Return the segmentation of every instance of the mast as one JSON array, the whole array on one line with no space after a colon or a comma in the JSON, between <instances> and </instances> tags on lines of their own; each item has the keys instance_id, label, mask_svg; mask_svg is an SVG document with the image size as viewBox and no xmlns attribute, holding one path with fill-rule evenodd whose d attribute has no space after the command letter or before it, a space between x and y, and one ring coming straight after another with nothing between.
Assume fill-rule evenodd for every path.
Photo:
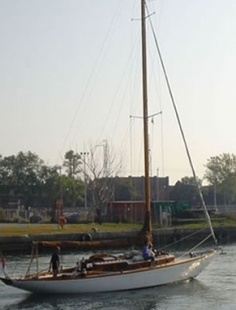
<instances>
[{"instance_id":1,"label":"mast","mask_svg":"<svg viewBox=\"0 0 236 310\"><path fill-rule=\"evenodd\" d=\"M144 141L144 157L145 179L145 198L146 212L146 216L145 223L143 229L147 232L151 232L151 208L150 189L149 166L149 153L148 130L148 107L147 84L147 67L146 44L146 27L145 4L145 0L141 0L141 23L142 45L142 76L143 98L143 119Z\"/></svg>"}]
</instances>

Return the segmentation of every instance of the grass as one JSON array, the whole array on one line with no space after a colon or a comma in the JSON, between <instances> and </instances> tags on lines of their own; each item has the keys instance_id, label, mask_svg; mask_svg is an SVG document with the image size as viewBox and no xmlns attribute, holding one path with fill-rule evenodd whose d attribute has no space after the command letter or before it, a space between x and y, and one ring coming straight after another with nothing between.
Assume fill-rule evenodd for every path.
<instances>
[{"instance_id":1,"label":"grass","mask_svg":"<svg viewBox=\"0 0 236 310\"><path fill-rule=\"evenodd\" d=\"M104 223L101 225L93 223L88 224L69 224L65 225L63 229L60 228L58 224L37 224L39 225L31 224L16 224L0 225L0 236L24 235L27 234L31 235L35 234L48 234L53 233L51 234L60 233L91 233L93 228L97 228L99 232L100 231L108 232L136 230L140 230L142 226L141 224L129 224L121 223L117 224L113 223Z\"/></svg>"},{"instance_id":2,"label":"grass","mask_svg":"<svg viewBox=\"0 0 236 310\"><path fill-rule=\"evenodd\" d=\"M27 235L53 234L68 233L91 233L93 228L97 228L98 231L109 232L115 232L137 230L141 230L143 224L119 223L107 223L99 224L95 223L83 224L84 223L76 224L66 224L62 230L58 224L28 224L9 224L5 225L0 223L0 236ZM224 218L218 219L216 218L212 219L212 223L213 227L223 227L236 226L236 216L232 216L232 214L223 214ZM170 227L171 228L194 228L198 229L207 227L208 225L205 220L195 223L187 223ZM154 225L153 229L159 228Z\"/></svg>"}]
</instances>

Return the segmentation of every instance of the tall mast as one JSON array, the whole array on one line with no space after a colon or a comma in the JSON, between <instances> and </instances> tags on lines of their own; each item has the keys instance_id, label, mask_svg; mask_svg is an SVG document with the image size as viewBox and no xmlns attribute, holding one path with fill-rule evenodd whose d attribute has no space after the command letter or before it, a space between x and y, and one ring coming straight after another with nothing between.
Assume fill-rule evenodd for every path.
<instances>
[{"instance_id":1,"label":"tall mast","mask_svg":"<svg viewBox=\"0 0 236 310\"><path fill-rule=\"evenodd\" d=\"M148 107L147 84L147 68L146 45L146 27L145 4L145 0L141 0L141 21L142 43L142 73L143 95L143 119L144 141L144 156L145 178L145 192L146 214L146 220L145 222L146 230L151 232L151 209L150 190L149 167L149 154L148 131Z\"/></svg>"}]
</instances>

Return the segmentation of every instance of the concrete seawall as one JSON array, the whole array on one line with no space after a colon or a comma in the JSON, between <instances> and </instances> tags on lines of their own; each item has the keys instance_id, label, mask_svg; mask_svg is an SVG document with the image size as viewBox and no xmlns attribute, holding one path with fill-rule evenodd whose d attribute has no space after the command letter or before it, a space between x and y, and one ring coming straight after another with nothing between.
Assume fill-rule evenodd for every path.
<instances>
[{"instance_id":1,"label":"concrete seawall","mask_svg":"<svg viewBox=\"0 0 236 310\"><path fill-rule=\"evenodd\" d=\"M66 233L54 234L27 235L13 236L0 236L0 250L4 253L23 252L30 253L32 247L32 243L36 241L88 241L92 240L94 241L115 240L119 239L130 240L130 246L132 241L137 235L138 231L107 232L99 232L93 232L89 234L88 233L70 234ZM199 230L195 229L171 228L166 229L153 230L153 238L155 247L160 248L170 243L174 243L180 241L181 246L190 243L198 243L209 235L209 229ZM216 237L220 245L233 242L236 242L236 226L231 227L219 227L215 229Z\"/></svg>"}]
</instances>

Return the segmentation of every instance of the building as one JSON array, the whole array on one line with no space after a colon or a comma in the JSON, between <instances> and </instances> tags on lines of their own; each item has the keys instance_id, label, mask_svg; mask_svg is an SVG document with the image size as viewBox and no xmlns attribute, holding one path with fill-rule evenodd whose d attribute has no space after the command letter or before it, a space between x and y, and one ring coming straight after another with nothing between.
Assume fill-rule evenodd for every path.
<instances>
[{"instance_id":1,"label":"building","mask_svg":"<svg viewBox=\"0 0 236 310\"><path fill-rule=\"evenodd\" d=\"M152 176L154 177L150 177L150 192L151 200L169 200L169 177L162 177ZM130 176L126 178L124 177L119 177L120 180L127 181L127 180L131 181L131 183L134 189L135 189L136 195L132 200L143 201L145 200L145 176L137 177Z\"/></svg>"}]
</instances>

